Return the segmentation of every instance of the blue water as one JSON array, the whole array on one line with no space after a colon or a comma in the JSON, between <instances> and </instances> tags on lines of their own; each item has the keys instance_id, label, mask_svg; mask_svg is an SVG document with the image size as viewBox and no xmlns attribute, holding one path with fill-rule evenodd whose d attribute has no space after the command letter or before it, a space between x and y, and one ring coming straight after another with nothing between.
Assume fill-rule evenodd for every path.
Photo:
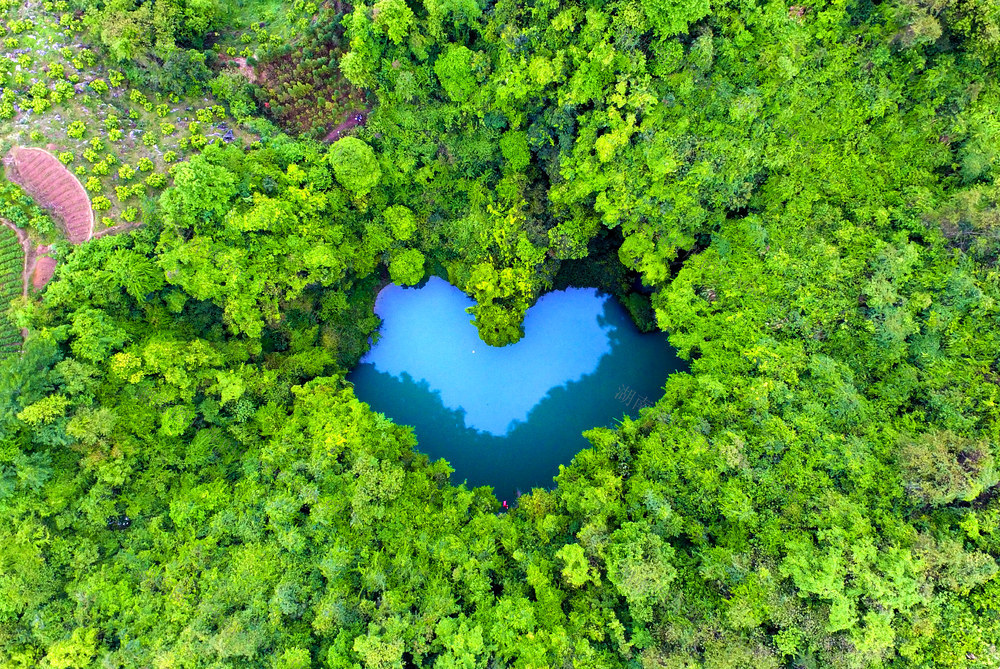
<instances>
[{"instance_id":1,"label":"blue water","mask_svg":"<svg viewBox=\"0 0 1000 669\"><path fill-rule=\"evenodd\" d=\"M413 426L421 449L433 459L446 458L454 469L453 482L494 486L498 498L511 500L518 490L550 486L560 464L568 464L575 453L589 445L580 433L592 427L613 424L625 414L636 415L641 407L655 402L669 373L684 367L662 333L640 334L621 304L591 288L573 288L546 294L526 313L523 340L502 348L488 346L480 338L465 309L474 304L463 292L435 276L419 289L388 285L378 296L374 310L383 320L379 339L349 377L359 398L398 423Z\"/></svg>"}]
</instances>

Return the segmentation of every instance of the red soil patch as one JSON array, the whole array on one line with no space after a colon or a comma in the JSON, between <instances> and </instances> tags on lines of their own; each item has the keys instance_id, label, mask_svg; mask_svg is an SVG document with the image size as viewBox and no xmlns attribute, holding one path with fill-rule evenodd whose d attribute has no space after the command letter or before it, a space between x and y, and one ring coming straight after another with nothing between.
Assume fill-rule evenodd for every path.
<instances>
[{"instance_id":1,"label":"red soil patch","mask_svg":"<svg viewBox=\"0 0 1000 669\"><path fill-rule=\"evenodd\" d=\"M41 206L49 210L56 219L62 223L67 237L71 243L78 244L90 239L93 233L94 217L89 198L81 182L54 156L41 148L26 148L14 147L5 159L7 178L20 186Z\"/></svg>"},{"instance_id":2,"label":"red soil patch","mask_svg":"<svg viewBox=\"0 0 1000 669\"><path fill-rule=\"evenodd\" d=\"M36 259L32 276L32 287L36 290L40 290L52 279L57 263L55 259L47 255L40 255Z\"/></svg>"}]
</instances>

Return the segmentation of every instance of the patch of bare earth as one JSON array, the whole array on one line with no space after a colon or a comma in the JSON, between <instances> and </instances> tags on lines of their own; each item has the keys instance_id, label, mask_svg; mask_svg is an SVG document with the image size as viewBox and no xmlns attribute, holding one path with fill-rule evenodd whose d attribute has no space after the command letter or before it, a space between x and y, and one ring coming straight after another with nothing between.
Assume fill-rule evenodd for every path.
<instances>
[{"instance_id":1,"label":"patch of bare earth","mask_svg":"<svg viewBox=\"0 0 1000 669\"><path fill-rule=\"evenodd\" d=\"M251 84L258 84L257 74L252 66L248 65L246 58L229 56L225 54L220 54L220 60L224 65L230 63L236 65L238 71L246 77Z\"/></svg>"},{"instance_id":2,"label":"patch of bare earth","mask_svg":"<svg viewBox=\"0 0 1000 669\"><path fill-rule=\"evenodd\" d=\"M78 244L90 239L93 234L94 218L90 200L82 184L56 157L44 149L36 148L14 147L4 160L8 180L19 185L41 206L49 211L57 221L61 223L67 238L71 243Z\"/></svg>"},{"instance_id":3,"label":"patch of bare earth","mask_svg":"<svg viewBox=\"0 0 1000 669\"><path fill-rule=\"evenodd\" d=\"M33 289L40 290L52 279L57 263L56 259L49 255L50 246L39 246L36 250L31 273L31 284Z\"/></svg>"}]
</instances>

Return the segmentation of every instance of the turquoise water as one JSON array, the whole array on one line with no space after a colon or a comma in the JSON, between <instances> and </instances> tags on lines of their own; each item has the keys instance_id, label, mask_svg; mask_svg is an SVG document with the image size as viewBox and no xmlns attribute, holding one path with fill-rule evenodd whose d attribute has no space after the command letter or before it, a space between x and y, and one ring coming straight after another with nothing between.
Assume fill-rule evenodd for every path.
<instances>
[{"instance_id":1,"label":"turquoise water","mask_svg":"<svg viewBox=\"0 0 1000 669\"><path fill-rule=\"evenodd\" d=\"M527 492L533 487L550 487L560 464L568 464L577 451L590 446L580 433L592 427L613 424L625 414L636 415L643 404L655 402L669 373L686 367L675 355L663 333L640 334L619 302L591 288L572 288L543 295L525 316L523 340L500 349L483 343L465 310L474 304L466 295L440 278L433 277L420 288L404 288L393 284L381 290L374 309L383 321L378 341L349 376L360 399L398 423L414 426L420 449L435 459L443 457L454 467L453 482L493 486L499 499L513 500L517 490Z\"/></svg>"}]
</instances>

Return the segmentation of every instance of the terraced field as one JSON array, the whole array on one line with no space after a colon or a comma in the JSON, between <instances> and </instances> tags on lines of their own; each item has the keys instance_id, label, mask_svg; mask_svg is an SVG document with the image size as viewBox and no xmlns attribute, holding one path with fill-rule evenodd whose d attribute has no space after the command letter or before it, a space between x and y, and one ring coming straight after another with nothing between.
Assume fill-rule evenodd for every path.
<instances>
[{"instance_id":1,"label":"terraced field","mask_svg":"<svg viewBox=\"0 0 1000 669\"><path fill-rule=\"evenodd\" d=\"M16 148L12 151L8 165L8 178L21 186L43 207L49 210L62 224L66 235L71 243L78 244L88 240L93 234L94 218L89 197L77 178L52 155L45 150L34 148Z\"/></svg>"},{"instance_id":2,"label":"terraced field","mask_svg":"<svg viewBox=\"0 0 1000 669\"><path fill-rule=\"evenodd\" d=\"M0 361L20 350L22 339L21 332L10 319L7 312L10 302L22 294L22 275L24 258L22 246L15 233L7 227L0 227Z\"/></svg>"}]
</instances>

